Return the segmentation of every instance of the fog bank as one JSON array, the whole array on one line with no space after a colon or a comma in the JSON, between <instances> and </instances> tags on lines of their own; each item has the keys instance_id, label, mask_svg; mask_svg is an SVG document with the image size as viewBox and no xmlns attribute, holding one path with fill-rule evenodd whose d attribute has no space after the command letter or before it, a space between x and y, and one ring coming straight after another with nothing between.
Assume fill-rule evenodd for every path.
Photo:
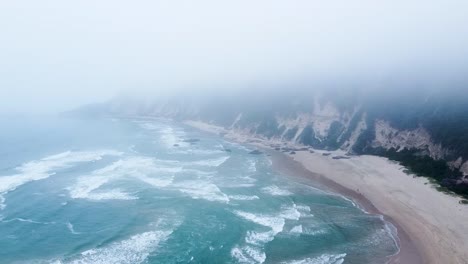
<instances>
[{"instance_id":1,"label":"fog bank","mask_svg":"<svg viewBox=\"0 0 468 264\"><path fill-rule=\"evenodd\" d=\"M153 96L164 94L227 92L279 89L287 90L298 86L308 90L323 86L333 86L345 89L360 87L367 89L391 89L398 88L465 86L468 57L468 2L455 0L411 1L276 1L238 1L232 2L208 0L200 1L131 1L116 0L66 2L57 0L31 1L3 1L0 5L0 32L4 40L0 45L0 111L62 111L81 104L107 100L118 94L138 94Z\"/></svg>"}]
</instances>

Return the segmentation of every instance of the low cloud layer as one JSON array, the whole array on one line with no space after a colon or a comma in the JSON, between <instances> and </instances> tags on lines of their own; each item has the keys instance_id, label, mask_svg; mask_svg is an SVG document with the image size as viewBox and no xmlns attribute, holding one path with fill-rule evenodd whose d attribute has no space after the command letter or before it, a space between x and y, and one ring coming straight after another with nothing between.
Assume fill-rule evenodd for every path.
<instances>
[{"instance_id":1,"label":"low cloud layer","mask_svg":"<svg viewBox=\"0 0 468 264\"><path fill-rule=\"evenodd\" d=\"M0 111L60 111L85 103L105 100L121 92L157 95L193 90L204 92L245 89L276 84L280 87L296 84L300 85L341 80L340 85L370 83L386 88L385 82L403 83L407 80L431 83L444 83L448 80L465 81L468 58L468 2L460 0L409 1L264 1L151 1L147 0L133 1L61 1L57 0L39 1L18 1L0 2L0 33L3 39L0 45Z\"/></svg>"}]
</instances>

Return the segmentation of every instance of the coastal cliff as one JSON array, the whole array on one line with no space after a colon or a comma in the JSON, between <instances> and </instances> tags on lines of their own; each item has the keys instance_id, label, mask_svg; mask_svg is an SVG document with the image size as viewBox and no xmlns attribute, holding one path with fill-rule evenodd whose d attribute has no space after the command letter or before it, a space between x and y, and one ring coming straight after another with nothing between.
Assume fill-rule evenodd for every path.
<instances>
[{"instance_id":1,"label":"coastal cliff","mask_svg":"<svg viewBox=\"0 0 468 264\"><path fill-rule=\"evenodd\" d=\"M97 111L106 115L131 117L140 116L160 117L181 120L195 120L220 126L243 134L326 150L343 150L351 154L369 154L383 156L398 161L416 175L427 176L433 179L445 188L463 195L468 195L468 114L468 96L460 92L457 96L439 91L420 93L407 93L375 94L356 91L338 92L332 90L326 92L302 93L297 92L267 95L257 94L247 97L239 95L218 96L210 98L192 97L182 97L151 99L120 97L98 107L83 108L79 112L92 114Z\"/></svg>"}]
</instances>

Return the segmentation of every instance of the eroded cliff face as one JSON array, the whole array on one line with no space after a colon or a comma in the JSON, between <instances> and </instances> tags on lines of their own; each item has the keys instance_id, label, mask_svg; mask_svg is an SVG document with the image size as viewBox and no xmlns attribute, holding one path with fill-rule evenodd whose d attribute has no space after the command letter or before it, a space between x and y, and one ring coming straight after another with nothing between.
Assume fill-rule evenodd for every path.
<instances>
[{"instance_id":1,"label":"eroded cliff face","mask_svg":"<svg viewBox=\"0 0 468 264\"><path fill-rule=\"evenodd\" d=\"M226 127L242 133L247 133L254 136L305 145L323 149L336 149L340 148L351 151L361 132L366 129L365 114L360 110L360 106L355 106L353 109L340 111L338 107L331 102L320 102L316 100L310 104L313 105L310 111L299 111L292 113L287 113L277 112L272 115L258 119L253 119L249 117L249 113L241 112L237 114L231 125ZM212 123L216 123L214 120L200 120Z\"/></svg>"},{"instance_id":2,"label":"eroded cliff face","mask_svg":"<svg viewBox=\"0 0 468 264\"><path fill-rule=\"evenodd\" d=\"M468 159L460 168L460 171L465 175L463 176L467 176L468 176ZM465 178L465 180L468 181L468 178L466 177Z\"/></svg>"},{"instance_id":3,"label":"eroded cliff face","mask_svg":"<svg viewBox=\"0 0 468 264\"><path fill-rule=\"evenodd\" d=\"M121 98L113 101L108 104L109 113L113 115L165 117L180 120L195 120L213 124L245 134L259 137L321 149L332 150L340 149L353 154L381 154L385 156L386 151L409 151L417 157L425 156L446 162L450 168L468 175L468 156L450 146L442 144L440 138L436 140L424 123L415 118L413 122L411 118L412 113L407 113L397 107L393 108L388 106L382 110L379 105L373 108L368 104L358 101L344 105L339 103L332 97L315 96L301 100L293 100L286 98L267 102L260 99L246 102L236 99L225 100L217 98L211 101L201 101L177 98L171 100L157 101L147 100L133 101L126 98ZM404 125L401 120L411 120ZM376 109L381 111L376 115ZM396 111L397 115L391 112Z\"/></svg>"},{"instance_id":4,"label":"eroded cliff face","mask_svg":"<svg viewBox=\"0 0 468 264\"><path fill-rule=\"evenodd\" d=\"M392 126L387 120L379 119L372 120L368 118L368 114L362 105L356 104L352 108L342 109L333 102L315 99L310 104L310 111L283 112L272 109L269 115L263 115L253 118L248 109L239 109L230 113L225 113L222 119L223 124L211 116L199 105L192 101L166 101L161 103L141 102L136 103L123 100L113 101L110 105L111 112L129 116L145 115L179 119L194 119L223 126L230 129L260 137L268 138L310 146L322 149L340 149L353 152L357 142L365 140L369 142L358 142L363 146L377 148L402 150L407 149L416 149L436 160L447 158L452 151L433 140L429 132L420 125L415 129L399 129ZM468 170L466 161L461 156L458 161L453 159L452 163L460 163L456 167ZM362 137L364 133L368 134L366 139Z\"/></svg>"},{"instance_id":5,"label":"eroded cliff face","mask_svg":"<svg viewBox=\"0 0 468 264\"><path fill-rule=\"evenodd\" d=\"M395 148L398 152L404 149L416 149L421 151L421 153L437 160L444 159L450 154L449 150L444 148L441 144L435 144L427 130L419 125L418 129L410 130L399 130L393 127L386 120L376 120L374 125L375 129L375 138L372 142L373 148L380 147L387 149Z\"/></svg>"}]
</instances>

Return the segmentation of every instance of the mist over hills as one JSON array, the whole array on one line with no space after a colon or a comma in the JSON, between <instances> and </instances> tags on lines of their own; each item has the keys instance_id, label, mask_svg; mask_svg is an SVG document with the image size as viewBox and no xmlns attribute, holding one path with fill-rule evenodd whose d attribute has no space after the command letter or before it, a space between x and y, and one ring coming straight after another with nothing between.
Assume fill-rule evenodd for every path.
<instances>
[{"instance_id":1,"label":"mist over hills","mask_svg":"<svg viewBox=\"0 0 468 264\"><path fill-rule=\"evenodd\" d=\"M388 157L401 163L415 174L431 177L443 186L460 194L468 195L468 154L468 95L463 88L441 89L360 89L356 88L346 89L331 87L324 89L305 89L294 87L289 89L255 90L250 91L245 90L228 93L217 93L199 95L195 93L169 97L137 97L121 96L103 104L86 106L74 112L84 116L151 117L169 118L180 121L195 120L217 125L232 130L258 137L278 140L328 150L341 149L351 154L372 154Z\"/></svg>"}]
</instances>

